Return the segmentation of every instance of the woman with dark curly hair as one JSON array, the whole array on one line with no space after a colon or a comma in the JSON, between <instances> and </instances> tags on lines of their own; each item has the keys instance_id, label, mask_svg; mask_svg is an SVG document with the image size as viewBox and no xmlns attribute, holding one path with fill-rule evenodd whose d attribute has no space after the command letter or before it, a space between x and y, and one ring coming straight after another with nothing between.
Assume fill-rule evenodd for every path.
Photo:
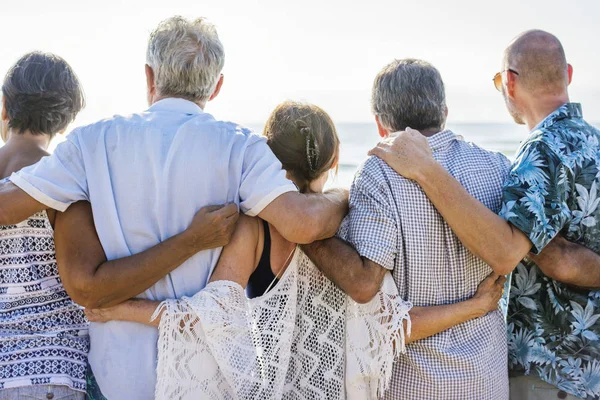
<instances>
[{"instance_id":1,"label":"woman with dark curly hair","mask_svg":"<svg viewBox=\"0 0 600 400\"><path fill-rule=\"evenodd\" d=\"M89 346L88 325L82 309L69 298L59 277L55 251L53 230L56 212L49 210L36 213L20 224L0 226L0 399L44 398L83 399L85 395L85 373ZM48 146L57 133L63 133L84 105L83 91L75 73L65 60L53 54L34 52L22 56L7 73L2 88L2 121L0 132L5 145L0 148L0 177L6 177L26 166L32 165L48 154Z\"/></svg>"}]
</instances>

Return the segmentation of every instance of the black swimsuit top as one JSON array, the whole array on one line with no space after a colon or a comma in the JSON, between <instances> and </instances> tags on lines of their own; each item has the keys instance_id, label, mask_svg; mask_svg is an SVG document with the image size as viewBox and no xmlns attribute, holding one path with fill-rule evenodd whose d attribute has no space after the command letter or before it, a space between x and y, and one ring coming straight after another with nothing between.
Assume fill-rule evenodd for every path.
<instances>
[{"instance_id":1,"label":"black swimsuit top","mask_svg":"<svg viewBox=\"0 0 600 400\"><path fill-rule=\"evenodd\" d=\"M264 242L263 251L257 267L250 277L247 288L247 295L251 298L259 297L266 293L268 288L275 279L276 281L276 277L272 272L270 259L271 247L271 236L268 222L263 221L264 231Z\"/></svg>"}]
</instances>

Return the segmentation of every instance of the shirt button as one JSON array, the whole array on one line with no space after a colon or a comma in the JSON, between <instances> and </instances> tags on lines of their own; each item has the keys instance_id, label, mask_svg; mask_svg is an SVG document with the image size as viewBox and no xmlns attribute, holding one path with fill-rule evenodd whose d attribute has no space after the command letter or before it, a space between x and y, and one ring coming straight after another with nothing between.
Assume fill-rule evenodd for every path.
<instances>
[{"instance_id":1,"label":"shirt button","mask_svg":"<svg viewBox=\"0 0 600 400\"><path fill-rule=\"evenodd\" d=\"M54 394L52 392L48 392L50 393L47 393L46 398L48 399L52 399L54 398Z\"/></svg>"},{"instance_id":2,"label":"shirt button","mask_svg":"<svg viewBox=\"0 0 600 400\"><path fill-rule=\"evenodd\" d=\"M566 399L568 395L565 391L559 390L557 393L557 398L562 399Z\"/></svg>"}]
</instances>

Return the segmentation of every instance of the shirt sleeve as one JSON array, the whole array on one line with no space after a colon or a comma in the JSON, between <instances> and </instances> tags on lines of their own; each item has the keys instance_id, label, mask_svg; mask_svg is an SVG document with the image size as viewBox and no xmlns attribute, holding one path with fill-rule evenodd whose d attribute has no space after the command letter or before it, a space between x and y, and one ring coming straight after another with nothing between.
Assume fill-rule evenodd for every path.
<instances>
[{"instance_id":1,"label":"shirt sleeve","mask_svg":"<svg viewBox=\"0 0 600 400\"><path fill-rule=\"evenodd\" d=\"M297 190L296 186L287 178L281 164L268 146L265 139L261 138L248 146L245 151L242 169L242 176L240 188L240 206L243 212L250 216L256 216L268 205L278 197L284 193Z\"/></svg>"},{"instance_id":2,"label":"shirt sleeve","mask_svg":"<svg viewBox=\"0 0 600 400\"><path fill-rule=\"evenodd\" d=\"M9 180L36 200L50 208L60 211L65 211L71 203L82 200L89 200L87 182L83 160L76 137L71 134L66 141L58 145L53 154L43 158L37 163L12 174Z\"/></svg>"},{"instance_id":3,"label":"shirt sleeve","mask_svg":"<svg viewBox=\"0 0 600 400\"><path fill-rule=\"evenodd\" d=\"M524 147L511 169L503 188L501 216L525 234L532 242L531 252L538 255L543 249L565 226L571 218L571 212L568 206L569 188L571 177L570 171L555 153L547 145L540 141L536 141Z\"/></svg>"},{"instance_id":4,"label":"shirt sleeve","mask_svg":"<svg viewBox=\"0 0 600 400\"><path fill-rule=\"evenodd\" d=\"M388 188L382 187L381 181L362 171L357 176L350 190L349 212L343 221L339 231L338 236L352 245L360 255L372 261L389 270L393 270L398 251L398 229L394 215L393 200Z\"/></svg>"}]
</instances>

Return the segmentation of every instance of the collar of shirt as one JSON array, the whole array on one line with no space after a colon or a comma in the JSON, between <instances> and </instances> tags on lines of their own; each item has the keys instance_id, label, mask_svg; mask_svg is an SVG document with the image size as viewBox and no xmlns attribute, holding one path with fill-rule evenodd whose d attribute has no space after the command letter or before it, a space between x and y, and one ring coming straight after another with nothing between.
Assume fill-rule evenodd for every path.
<instances>
[{"instance_id":1,"label":"collar of shirt","mask_svg":"<svg viewBox=\"0 0 600 400\"><path fill-rule=\"evenodd\" d=\"M577 103L566 103L550 114L535 127L532 131L533 132L539 129L543 129L549 127L558 121L567 118L582 118L582 109L581 104Z\"/></svg>"},{"instance_id":2,"label":"collar of shirt","mask_svg":"<svg viewBox=\"0 0 600 400\"><path fill-rule=\"evenodd\" d=\"M452 142L458 139L457 135L450 130L446 129L427 138L429 144L432 152L438 151L448 146Z\"/></svg>"},{"instance_id":3,"label":"collar of shirt","mask_svg":"<svg viewBox=\"0 0 600 400\"><path fill-rule=\"evenodd\" d=\"M203 113L203 110L196 104L188 100L180 98L166 98L158 101L154 103L149 107L147 111L151 112L160 111L173 112L186 114L190 115Z\"/></svg>"}]
</instances>

